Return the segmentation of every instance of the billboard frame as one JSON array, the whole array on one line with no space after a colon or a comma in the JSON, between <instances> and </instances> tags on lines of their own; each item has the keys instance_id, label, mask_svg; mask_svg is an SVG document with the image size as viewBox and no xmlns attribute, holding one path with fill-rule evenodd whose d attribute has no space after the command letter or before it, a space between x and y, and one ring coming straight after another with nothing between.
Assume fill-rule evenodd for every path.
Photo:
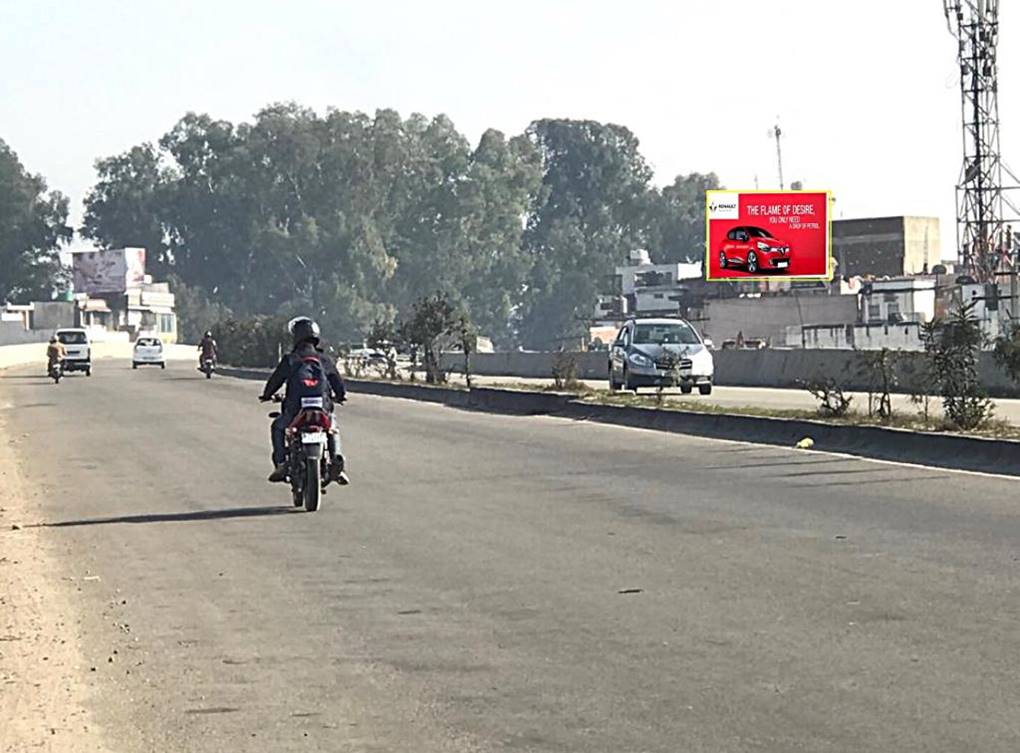
<instances>
[{"instance_id":1,"label":"billboard frame","mask_svg":"<svg viewBox=\"0 0 1020 753\"><path fill-rule=\"evenodd\" d=\"M705 249L704 266L706 282L740 282L745 281L764 282L768 281L809 282L831 282L835 273L832 252L832 208L834 201L831 190L792 189L768 190L706 189L705 194L705 239L704 243ZM710 228L709 205L713 194L741 195L746 194L824 194L826 198L826 244L825 253L827 261L827 274L823 276L781 276L775 275L728 277L711 277L710 256Z\"/></svg>"}]
</instances>

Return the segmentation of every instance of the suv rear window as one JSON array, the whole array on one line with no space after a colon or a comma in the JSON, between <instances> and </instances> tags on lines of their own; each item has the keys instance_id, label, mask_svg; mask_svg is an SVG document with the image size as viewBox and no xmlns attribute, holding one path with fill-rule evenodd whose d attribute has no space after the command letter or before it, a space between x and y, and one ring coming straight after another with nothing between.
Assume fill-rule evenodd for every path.
<instances>
[{"instance_id":1,"label":"suv rear window","mask_svg":"<svg viewBox=\"0 0 1020 753\"><path fill-rule=\"evenodd\" d=\"M87 341L85 333L69 331L67 332L60 332L56 334L58 338L64 345L71 344L86 344Z\"/></svg>"},{"instance_id":2,"label":"suv rear window","mask_svg":"<svg viewBox=\"0 0 1020 753\"><path fill-rule=\"evenodd\" d=\"M161 343L159 341L153 338L141 338L137 341L136 345L144 347L150 347L157 346Z\"/></svg>"}]
</instances>

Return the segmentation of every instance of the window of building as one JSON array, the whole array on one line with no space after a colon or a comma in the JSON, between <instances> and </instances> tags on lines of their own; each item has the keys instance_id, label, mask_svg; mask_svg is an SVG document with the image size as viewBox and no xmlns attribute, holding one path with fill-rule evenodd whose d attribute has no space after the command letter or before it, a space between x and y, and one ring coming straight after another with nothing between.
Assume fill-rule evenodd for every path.
<instances>
[{"instance_id":1,"label":"window of building","mask_svg":"<svg viewBox=\"0 0 1020 753\"><path fill-rule=\"evenodd\" d=\"M171 314L159 314L159 331L165 333L173 333L176 329L175 315Z\"/></svg>"},{"instance_id":2,"label":"window of building","mask_svg":"<svg viewBox=\"0 0 1020 753\"><path fill-rule=\"evenodd\" d=\"M879 303L868 303L868 320L871 321L881 319L881 308Z\"/></svg>"}]
</instances>

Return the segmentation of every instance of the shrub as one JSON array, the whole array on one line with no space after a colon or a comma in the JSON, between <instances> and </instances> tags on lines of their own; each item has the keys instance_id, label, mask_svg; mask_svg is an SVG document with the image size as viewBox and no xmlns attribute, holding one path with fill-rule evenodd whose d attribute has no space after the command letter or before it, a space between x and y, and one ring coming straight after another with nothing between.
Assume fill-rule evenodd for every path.
<instances>
[{"instance_id":1,"label":"shrub","mask_svg":"<svg viewBox=\"0 0 1020 753\"><path fill-rule=\"evenodd\" d=\"M818 412L822 417L843 417L848 413L853 399L852 396L846 395L843 386L832 377L818 377L806 382L802 382L802 386L814 396L819 402Z\"/></svg>"},{"instance_id":2,"label":"shrub","mask_svg":"<svg viewBox=\"0 0 1020 753\"><path fill-rule=\"evenodd\" d=\"M931 367L942 397L945 416L954 428L963 429L978 428L991 418L993 408L980 383L978 366L980 353L985 341L985 337L973 312L975 303L957 305L946 320L936 320L925 332L925 349L931 363Z\"/></svg>"},{"instance_id":3,"label":"shrub","mask_svg":"<svg viewBox=\"0 0 1020 753\"><path fill-rule=\"evenodd\" d=\"M211 330L217 342L220 360L225 363L243 367L271 367L277 363L282 353L290 348L290 339L287 329L287 320L282 317L266 316L254 316L243 319L229 318L214 325Z\"/></svg>"}]
</instances>

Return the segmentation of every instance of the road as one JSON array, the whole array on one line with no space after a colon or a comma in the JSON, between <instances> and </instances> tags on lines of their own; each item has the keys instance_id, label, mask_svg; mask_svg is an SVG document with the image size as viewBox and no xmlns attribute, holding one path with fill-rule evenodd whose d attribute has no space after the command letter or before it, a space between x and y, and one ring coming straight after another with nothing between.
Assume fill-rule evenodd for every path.
<instances>
[{"instance_id":1,"label":"road","mask_svg":"<svg viewBox=\"0 0 1020 753\"><path fill-rule=\"evenodd\" d=\"M218 378L208 382L186 365L135 373L124 363L108 362L90 379L72 376L55 386L22 369L0 375L0 407L24 475L41 495L35 524L61 558L55 577L67 585L80 620L91 711L117 751L410 751L728 752L739 751L1015 751L1020 748L1020 511L1015 480L538 417L495 416L394 399L354 396L342 413L353 486L332 491L317 515L290 510L286 489L268 484L268 425L254 383Z\"/></svg>"}]
</instances>

